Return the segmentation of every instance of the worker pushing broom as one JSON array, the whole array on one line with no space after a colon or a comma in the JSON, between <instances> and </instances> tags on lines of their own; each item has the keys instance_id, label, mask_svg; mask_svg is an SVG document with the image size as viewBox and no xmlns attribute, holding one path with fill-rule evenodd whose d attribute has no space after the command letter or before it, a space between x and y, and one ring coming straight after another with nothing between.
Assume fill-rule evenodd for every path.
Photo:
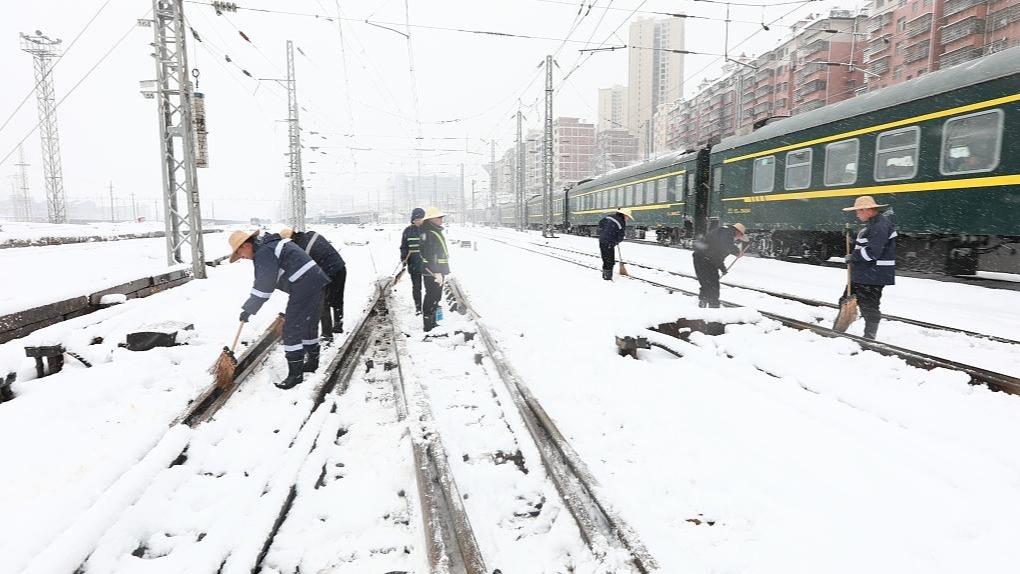
<instances>
[{"instance_id":1,"label":"worker pushing broom","mask_svg":"<svg viewBox=\"0 0 1020 574\"><path fill-rule=\"evenodd\" d=\"M248 299L242 306L238 333L251 316L255 314L277 289L290 294L286 309L286 320L283 326L283 346L288 365L288 375L284 380L274 384L281 389L290 389L302 381L304 372L313 372L318 369L319 355L319 342L318 325L323 301L322 292L330 280L305 251L278 234L261 235L259 230L233 232L228 239L232 250L231 263L241 259L253 259L255 279ZM227 385L233 378L233 371L236 364L231 350L225 350L214 367L218 383Z\"/></svg>"}]
</instances>

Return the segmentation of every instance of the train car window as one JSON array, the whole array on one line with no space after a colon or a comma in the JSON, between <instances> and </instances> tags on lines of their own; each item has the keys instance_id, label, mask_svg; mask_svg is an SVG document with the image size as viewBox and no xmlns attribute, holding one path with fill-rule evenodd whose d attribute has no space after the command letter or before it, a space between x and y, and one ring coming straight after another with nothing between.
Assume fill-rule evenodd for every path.
<instances>
[{"instance_id":1,"label":"train car window","mask_svg":"<svg viewBox=\"0 0 1020 574\"><path fill-rule=\"evenodd\" d=\"M626 188L626 194L624 200L625 205L634 205L634 186L629 184Z\"/></svg>"},{"instance_id":2,"label":"train car window","mask_svg":"<svg viewBox=\"0 0 1020 574\"><path fill-rule=\"evenodd\" d=\"M689 196L695 194L696 178L695 180L696 174L693 172L689 172L686 177L685 196Z\"/></svg>"},{"instance_id":3,"label":"train car window","mask_svg":"<svg viewBox=\"0 0 1020 574\"><path fill-rule=\"evenodd\" d=\"M713 168L712 179L711 186L712 184L712 191L717 194L722 190L722 166L717 166Z\"/></svg>"},{"instance_id":4,"label":"train car window","mask_svg":"<svg viewBox=\"0 0 1020 574\"><path fill-rule=\"evenodd\" d=\"M770 192L774 189L775 169L775 156L768 156L754 160L752 178L752 191L755 193L763 193Z\"/></svg>"},{"instance_id":5,"label":"train car window","mask_svg":"<svg viewBox=\"0 0 1020 574\"><path fill-rule=\"evenodd\" d=\"M884 181L908 179L915 177L918 168L919 140L920 129L917 125L912 127L880 133L877 137L876 144L875 166L874 179L878 181Z\"/></svg>"},{"instance_id":6,"label":"train car window","mask_svg":"<svg viewBox=\"0 0 1020 574\"><path fill-rule=\"evenodd\" d=\"M643 204L649 204L654 203L655 199L655 185L654 181L649 181L644 183L643 188L644 186Z\"/></svg>"},{"instance_id":7,"label":"train car window","mask_svg":"<svg viewBox=\"0 0 1020 574\"><path fill-rule=\"evenodd\" d=\"M664 178L657 179L655 183L656 185L656 203L666 203L668 200L668 196L667 181L669 178Z\"/></svg>"},{"instance_id":8,"label":"train car window","mask_svg":"<svg viewBox=\"0 0 1020 574\"><path fill-rule=\"evenodd\" d=\"M986 172L995 169L999 163L1001 147L1003 115L1002 110L997 109L950 119L945 122L943 130L940 170L942 174L953 174Z\"/></svg>"},{"instance_id":9,"label":"train car window","mask_svg":"<svg viewBox=\"0 0 1020 574\"><path fill-rule=\"evenodd\" d=\"M805 189L811 186L811 171L813 154L812 149L808 148L789 152L786 155L786 161L784 181L784 190L792 190Z\"/></svg>"},{"instance_id":10,"label":"train car window","mask_svg":"<svg viewBox=\"0 0 1020 574\"><path fill-rule=\"evenodd\" d=\"M682 190L678 190L678 187L682 186L682 181L675 176L666 178L667 192L667 202L673 202L677 201L678 193L682 194Z\"/></svg>"},{"instance_id":11,"label":"train car window","mask_svg":"<svg viewBox=\"0 0 1020 574\"><path fill-rule=\"evenodd\" d=\"M857 138L833 143L826 146L824 177L824 185L831 186L853 184L857 179L857 171L859 151L859 141Z\"/></svg>"}]
</instances>

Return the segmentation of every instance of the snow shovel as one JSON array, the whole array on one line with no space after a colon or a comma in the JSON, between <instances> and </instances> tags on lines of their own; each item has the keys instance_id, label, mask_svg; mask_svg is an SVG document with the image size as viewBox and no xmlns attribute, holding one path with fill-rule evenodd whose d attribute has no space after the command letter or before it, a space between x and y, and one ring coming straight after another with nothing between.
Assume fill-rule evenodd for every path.
<instances>
[{"instance_id":1,"label":"snow shovel","mask_svg":"<svg viewBox=\"0 0 1020 574\"><path fill-rule=\"evenodd\" d=\"M722 275L724 275L730 271L735 264L746 252L749 247L750 243L747 243L741 250L736 257L733 262L728 265Z\"/></svg>"},{"instance_id":2,"label":"snow shovel","mask_svg":"<svg viewBox=\"0 0 1020 574\"><path fill-rule=\"evenodd\" d=\"M406 270L408 261L410 254L403 260L401 267L399 271L396 275L391 285L394 286L397 284Z\"/></svg>"},{"instance_id":3,"label":"snow shovel","mask_svg":"<svg viewBox=\"0 0 1020 574\"><path fill-rule=\"evenodd\" d=\"M855 296L851 292L851 265L848 261L847 266L847 283L846 292L840 303L840 308L832 328L837 332L843 333L858 317L858 304ZM850 225L847 223L846 236L846 246L847 256L851 254L850 241Z\"/></svg>"},{"instance_id":4,"label":"snow shovel","mask_svg":"<svg viewBox=\"0 0 1020 574\"><path fill-rule=\"evenodd\" d=\"M620 258L618 273L622 276L630 276L622 260L622 252L618 243L617 247L618 255L619 260Z\"/></svg>"}]
</instances>

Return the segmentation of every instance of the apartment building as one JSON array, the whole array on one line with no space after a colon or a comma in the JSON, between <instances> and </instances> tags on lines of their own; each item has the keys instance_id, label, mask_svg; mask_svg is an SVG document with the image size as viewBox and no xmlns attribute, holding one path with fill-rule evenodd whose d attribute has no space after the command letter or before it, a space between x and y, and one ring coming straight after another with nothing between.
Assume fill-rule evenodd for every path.
<instances>
[{"instance_id":1,"label":"apartment building","mask_svg":"<svg viewBox=\"0 0 1020 574\"><path fill-rule=\"evenodd\" d=\"M598 111L599 117L597 123L598 131L629 129L627 123L627 87L617 85L609 88L600 88L598 94Z\"/></svg>"},{"instance_id":2,"label":"apartment building","mask_svg":"<svg viewBox=\"0 0 1020 574\"><path fill-rule=\"evenodd\" d=\"M595 152L592 159L591 175L595 176L603 174L614 169L621 168L636 162L640 159L638 151L638 139L626 129L599 131L596 136Z\"/></svg>"},{"instance_id":3,"label":"apartment building","mask_svg":"<svg viewBox=\"0 0 1020 574\"><path fill-rule=\"evenodd\" d=\"M643 156L651 153L653 147L653 117L660 104L677 100L683 97L684 60L682 55L667 50L683 50L685 45L684 18L666 18L662 19L640 19L630 24L629 32L628 53L627 115L626 126L639 140L639 151Z\"/></svg>"}]
</instances>

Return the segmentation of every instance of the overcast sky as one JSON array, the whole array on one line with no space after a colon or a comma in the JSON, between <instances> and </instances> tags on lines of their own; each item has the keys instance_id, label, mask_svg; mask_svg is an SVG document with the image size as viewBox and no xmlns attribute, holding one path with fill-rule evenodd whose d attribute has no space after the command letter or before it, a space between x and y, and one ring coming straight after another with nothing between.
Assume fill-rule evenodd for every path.
<instances>
[{"instance_id":1,"label":"overcast sky","mask_svg":"<svg viewBox=\"0 0 1020 574\"><path fill-rule=\"evenodd\" d=\"M498 156L514 139L512 115L520 97L530 126L541 125L543 80L537 67L548 53L557 55L555 114L597 121L597 88L626 83L626 50L581 55L579 48L626 44L628 21L658 11L713 18L687 20L687 50L723 53L726 6L702 1L630 0L591 0L583 5L570 0L407 0L414 82L410 71L404 0L340 1L340 31L335 0L247 0L238 6L306 14L292 15L244 10L218 17L208 4L185 2L186 18L204 41L189 39L189 64L200 71L199 90L206 94L211 168L198 170L204 215L241 218L275 215L286 184L286 98L284 89L270 79L285 77L285 41L291 39L301 50L296 59L309 202L337 207L374 201L390 172L415 172L420 158L423 173L457 173L461 162L482 191L489 183L481 164L489 160L488 139L496 138ZM155 102L140 96L138 81L154 78L151 28L135 27L136 19L150 17L151 2L141 0L0 0L0 63L5 79L0 95L0 125L14 115L0 131L0 159L7 155L38 121L34 93L15 114L14 110L34 86L31 56L21 51L19 33L40 30L69 44L95 14L99 15L54 70L57 98L68 97L58 110L66 194L69 200L105 196L111 180L119 197L132 192L149 206L161 195ZM789 34L788 26L811 13L827 13L830 8L860 8L862 0L817 0L795 3L764 0L768 7L730 6L729 52L755 54L773 47ZM718 76L722 63L717 57L686 56L686 91L689 96L702 78ZM39 201L44 197L38 133L24 140L32 193ZM1 193L7 194L16 153L0 164ZM541 38L516 38L433 29L427 27L511 33ZM110 54L89 73L111 47Z\"/></svg>"}]
</instances>

